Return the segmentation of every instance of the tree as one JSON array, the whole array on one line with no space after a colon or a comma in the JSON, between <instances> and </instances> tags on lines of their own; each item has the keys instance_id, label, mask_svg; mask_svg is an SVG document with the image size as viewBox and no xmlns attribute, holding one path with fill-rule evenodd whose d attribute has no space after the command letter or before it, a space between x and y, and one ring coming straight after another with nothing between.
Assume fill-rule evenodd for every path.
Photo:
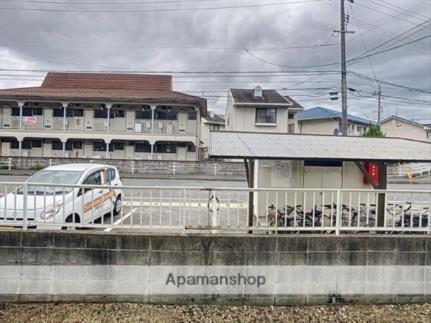
<instances>
[{"instance_id":1,"label":"tree","mask_svg":"<svg viewBox=\"0 0 431 323\"><path fill-rule=\"evenodd\" d=\"M366 132L365 132L363 136L366 137L384 137L384 135L382 131L381 130L379 125L370 125Z\"/></svg>"}]
</instances>

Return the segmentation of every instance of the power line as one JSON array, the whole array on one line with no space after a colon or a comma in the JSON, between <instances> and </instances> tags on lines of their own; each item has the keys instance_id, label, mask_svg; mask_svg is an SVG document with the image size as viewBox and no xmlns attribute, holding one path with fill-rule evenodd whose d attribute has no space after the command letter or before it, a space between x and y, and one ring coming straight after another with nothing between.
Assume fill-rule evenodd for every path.
<instances>
[{"instance_id":1,"label":"power line","mask_svg":"<svg viewBox=\"0 0 431 323\"><path fill-rule=\"evenodd\" d=\"M227 6L209 7L181 8L170 8L148 9L141 9L109 10L105 9L103 10L95 9L97 10L85 9L52 9L32 8L4 7L0 8L0 10L21 11L51 12L74 13L133 13L156 12L168 12L191 11L214 10L236 9L245 8L253 8L275 6L280 6L296 4L316 2L322 2L326 0L297 0L295 1L284 2L268 3L258 4L236 5Z\"/></svg>"},{"instance_id":2,"label":"power line","mask_svg":"<svg viewBox=\"0 0 431 323\"><path fill-rule=\"evenodd\" d=\"M428 19L428 20L407 30L384 42L379 44L368 50L362 53L351 59L350 60L350 61L358 59L360 57L368 52L375 50L384 46L387 44L392 42L403 37L410 33L419 28L419 30L431 22L431 19ZM417 42L417 39L416 39L412 41L413 43Z\"/></svg>"},{"instance_id":3,"label":"power line","mask_svg":"<svg viewBox=\"0 0 431 323\"><path fill-rule=\"evenodd\" d=\"M410 12L405 8L400 7L388 2L381 0L375 1L377 0L367 0L381 6L406 15L411 17L414 18L421 20L420 18L430 18L426 16L419 13L414 13Z\"/></svg>"},{"instance_id":4,"label":"power line","mask_svg":"<svg viewBox=\"0 0 431 323\"><path fill-rule=\"evenodd\" d=\"M383 28L379 27L381 25L375 25L365 21L356 17L352 17L351 19L359 30L362 28L367 30L367 32L372 32L385 37L386 38L392 38L397 36L398 35L394 33ZM424 49L428 51L430 49L426 47L419 44L415 44L412 46L419 48ZM412 38L406 37L403 38L406 39L410 39ZM359 36L354 39L361 37Z\"/></svg>"},{"instance_id":5,"label":"power line","mask_svg":"<svg viewBox=\"0 0 431 323\"><path fill-rule=\"evenodd\" d=\"M372 53L354 58L348 60L348 62L350 62L366 58L384 53L397 49L404 47L410 44L411 44L427 39L431 37L431 34L428 34L428 35L415 39L406 43L403 43L386 49Z\"/></svg>"},{"instance_id":6,"label":"power line","mask_svg":"<svg viewBox=\"0 0 431 323\"><path fill-rule=\"evenodd\" d=\"M173 75L173 78L232 78L240 78L273 77L298 76L321 75L337 75L341 72L337 70L305 71L292 71L288 70L270 71L220 71L210 70L186 71L164 70L154 71L156 70L72 70L64 70L65 73L98 73L121 74L166 74ZM426 93L431 93L431 90L410 87L405 85L398 84L391 82L378 79L379 83L401 88L411 91ZM0 68L0 72L21 72L44 73L52 72L52 70L40 69L20 69ZM348 70L348 75L375 82L375 80L363 74Z\"/></svg>"},{"instance_id":7,"label":"power line","mask_svg":"<svg viewBox=\"0 0 431 323\"><path fill-rule=\"evenodd\" d=\"M366 8L374 12L378 12L386 15L398 20L406 22L414 25L418 23L417 22L413 22L407 19L403 18L399 16L393 15L385 11L380 10L374 7L371 7L363 4L359 2L355 2L356 5Z\"/></svg>"},{"instance_id":8,"label":"power line","mask_svg":"<svg viewBox=\"0 0 431 323\"><path fill-rule=\"evenodd\" d=\"M180 46L100 46L96 47L92 46L74 46L74 49L139 49L174 49L197 50L234 50L243 51L245 47L220 47ZM312 44L310 45L293 46L281 47L268 47L246 48L253 51L279 51L301 49L307 49L325 47L336 46L339 44ZM11 47L34 48L46 48L46 46L38 45L26 45L6 44L2 44L1 47ZM62 49L57 46L55 46L54 49Z\"/></svg>"},{"instance_id":9,"label":"power line","mask_svg":"<svg viewBox=\"0 0 431 323\"><path fill-rule=\"evenodd\" d=\"M428 3L429 0L423 0L418 3L406 9L405 10L405 11L400 13L398 16L400 16L405 13L408 12L412 12L412 10L416 10L419 7L424 3ZM374 26L375 29L380 27L395 19L396 18L391 17L383 21L383 22L378 25ZM348 41L352 41L359 37L359 36L355 37L354 37Z\"/></svg>"}]
</instances>

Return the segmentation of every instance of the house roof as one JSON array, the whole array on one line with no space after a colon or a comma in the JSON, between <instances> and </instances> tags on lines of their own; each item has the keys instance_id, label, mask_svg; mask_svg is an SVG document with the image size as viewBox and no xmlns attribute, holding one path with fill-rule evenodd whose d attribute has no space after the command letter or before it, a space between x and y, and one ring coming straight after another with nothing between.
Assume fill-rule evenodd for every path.
<instances>
[{"instance_id":1,"label":"house roof","mask_svg":"<svg viewBox=\"0 0 431 323\"><path fill-rule=\"evenodd\" d=\"M284 105L288 106L292 103L283 96L274 90L262 90L262 97L256 98L254 95L254 89L230 89L234 100L235 105L239 105L246 104L244 105L260 104L264 104L269 105L273 104L278 105Z\"/></svg>"},{"instance_id":2,"label":"house roof","mask_svg":"<svg viewBox=\"0 0 431 323\"><path fill-rule=\"evenodd\" d=\"M209 123L221 124L225 124L225 119L221 116L217 114L210 115L212 114L208 113L206 117L204 118L204 122Z\"/></svg>"},{"instance_id":3,"label":"house roof","mask_svg":"<svg viewBox=\"0 0 431 323\"><path fill-rule=\"evenodd\" d=\"M142 101L153 102L162 102L168 104L180 103L187 104L197 104L200 108L201 114L205 117L207 108L206 100L202 98L185 94L180 92L172 91L172 85L171 76L161 75L112 74L102 73L48 73L41 86L21 88L5 89L0 90L0 100L36 100L81 101L98 101L142 103Z\"/></svg>"},{"instance_id":4,"label":"house roof","mask_svg":"<svg viewBox=\"0 0 431 323\"><path fill-rule=\"evenodd\" d=\"M431 128L431 124L421 124L414 121L397 116L391 115L393 116L390 116L381 121L380 124L383 124L388 122L392 120L396 120L414 125L418 127L425 128Z\"/></svg>"},{"instance_id":5,"label":"house roof","mask_svg":"<svg viewBox=\"0 0 431 323\"><path fill-rule=\"evenodd\" d=\"M342 114L341 112L322 107L315 107L299 112L298 115L298 120L301 121L313 120L326 119L342 119ZM367 119L348 114L348 121L356 123L367 124L367 125L375 123Z\"/></svg>"},{"instance_id":6,"label":"house roof","mask_svg":"<svg viewBox=\"0 0 431 323\"><path fill-rule=\"evenodd\" d=\"M210 139L209 156L214 158L237 159L243 158L270 159L305 160L309 159L328 160L363 161L404 161L427 162L431 161L431 144L425 142L395 138L378 138L366 137L289 134L259 133L221 131L223 132L211 132Z\"/></svg>"},{"instance_id":7,"label":"house roof","mask_svg":"<svg viewBox=\"0 0 431 323\"><path fill-rule=\"evenodd\" d=\"M156 91L172 91L172 76L168 75L157 75L135 74L90 73L73 73L49 72L46 76L41 86L47 88L76 89L76 88L89 89L104 89L127 90Z\"/></svg>"}]
</instances>

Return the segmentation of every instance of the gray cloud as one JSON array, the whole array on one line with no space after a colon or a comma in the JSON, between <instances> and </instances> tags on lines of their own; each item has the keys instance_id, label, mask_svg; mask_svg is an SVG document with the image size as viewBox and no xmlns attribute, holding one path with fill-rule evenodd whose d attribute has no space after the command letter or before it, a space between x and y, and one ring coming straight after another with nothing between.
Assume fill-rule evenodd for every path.
<instances>
[{"instance_id":1,"label":"gray cloud","mask_svg":"<svg viewBox=\"0 0 431 323\"><path fill-rule=\"evenodd\" d=\"M335 35L330 39L333 29L339 29L339 14L338 1L323 1L291 5L238 9L154 13L61 13L0 10L0 27L2 34L0 41L0 68L16 69L73 70L134 70L138 71L159 70L176 70L271 71L288 70L281 65L298 66L307 66L339 62L339 46L293 49L278 51L253 51L256 56L280 66L269 65L245 53L240 48L275 48L321 44L329 40L329 44L339 44L339 36ZM322 105L339 109L340 101L329 101L328 90L311 88L338 88L340 76L336 75L321 75L309 76L288 74L282 77L179 77L174 79L176 89L208 97L210 109L223 113L225 102L224 97L229 87L249 87L260 84L266 88L289 89L281 92L293 97L307 107ZM364 0L348 9L351 19L349 28L357 33L348 37L348 56L353 57L387 40L381 33L397 35L426 20L431 14L431 4L427 1L396 0L389 3L400 8L414 8L414 16L403 13L372 0ZM408 86L427 89L431 89L431 43L429 39L419 43L359 61L347 68L373 78L372 65L379 79ZM384 95L409 99L403 101L386 97L383 102L386 115L394 113L424 121L431 120L431 106L415 103L409 100L431 101L430 95L383 85ZM358 90L350 93L349 110L355 114L375 118L377 102L373 93L377 88L376 82L349 76L349 86ZM234 0L181 4L112 6L55 5L55 8L93 9L130 9L139 8L210 7L237 4L276 2L273 0ZM38 85L43 75L23 72L21 77L0 75L0 87L8 87ZM11 4L1 3L0 7L53 8L54 5ZM430 24L425 28L409 36L409 40L430 34ZM294 71L339 70L338 65L307 69L293 69ZM361 22L375 25L385 24L370 31L358 28ZM364 8L360 4L376 8L386 14ZM385 48L402 43L408 40L389 43Z\"/></svg>"}]
</instances>

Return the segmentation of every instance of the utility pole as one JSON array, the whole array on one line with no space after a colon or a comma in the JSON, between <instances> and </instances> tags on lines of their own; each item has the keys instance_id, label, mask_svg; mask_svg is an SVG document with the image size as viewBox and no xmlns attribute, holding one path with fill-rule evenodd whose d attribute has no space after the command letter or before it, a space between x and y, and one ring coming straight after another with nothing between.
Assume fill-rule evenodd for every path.
<instances>
[{"instance_id":1,"label":"utility pole","mask_svg":"<svg viewBox=\"0 0 431 323\"><path fill-rule=\"evenodd\" d=\"M345 0L341 0L340 13L340 30L335 30L333 31L341 34L341 86L342 108L342 127L341 131L343 136L347 136L347 78L346 57L346 33L355 33L352 31L346 31L346 23L347 23L345 11ZM352 0L346 0L352 3L355 2Z\"/></svg>"},{"instance_id":2,"label":"utility pole","mask_svg":"<svg viewBox=\"0 0 431 323\"><path fill-rule=\"evenodd\" d=\"M341 81L342 103L342 135L347 137L347 82L346 59L346 30L345 7L345 0L341 0L340 21L341 45Z\"/></svg>"},{"instance_id":3,"label":"utility pole","mask_svg":"<svg viewBox=\"0 0 431 323\"><path fill-rule=\"evenodd\" d=\"M380 84L377 92L378 96L378 123L380 126L381 116L381 86Z\"/></svg>"}]
</instances>

